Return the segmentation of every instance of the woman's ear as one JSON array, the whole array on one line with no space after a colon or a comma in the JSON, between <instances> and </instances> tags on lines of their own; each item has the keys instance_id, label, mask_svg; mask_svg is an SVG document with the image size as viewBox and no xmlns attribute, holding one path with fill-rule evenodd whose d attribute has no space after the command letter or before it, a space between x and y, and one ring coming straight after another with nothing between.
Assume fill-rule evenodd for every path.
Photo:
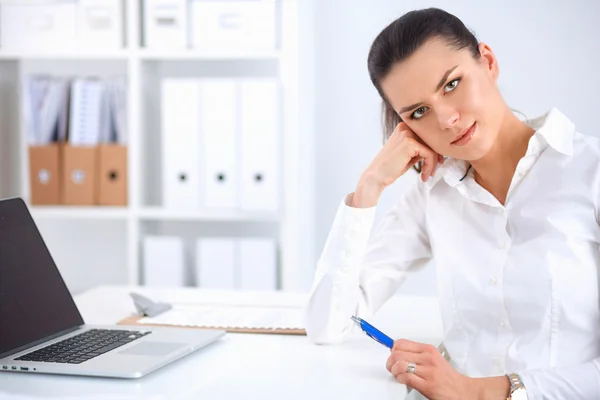
<instances>
[{"instance_id":1,"label":"woman's ear","mask_svg":"<svg viewBox=\"0 0 600 400\"><path fill-rule=\"evenodd\" d=\"M478 46L479 51L481 56L481 61L485 67L488 74L493 81L496 82L499 76L499 70L498 61L490 47L490 46L485 43L481 42Z\"/></svg>"}]
</instances>

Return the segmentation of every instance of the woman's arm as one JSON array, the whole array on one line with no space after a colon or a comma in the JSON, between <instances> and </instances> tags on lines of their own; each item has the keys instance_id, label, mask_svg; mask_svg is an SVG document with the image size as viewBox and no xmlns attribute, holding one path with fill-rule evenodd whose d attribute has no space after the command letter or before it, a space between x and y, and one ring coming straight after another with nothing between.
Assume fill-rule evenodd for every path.
<instances>
[{"instance_id":1,"label":"woman's arm","mask_svg":"<svg viewBox=\"0 0 600 400\"><path fill-rule=\"evenodd\" d=\"M419 161L423 160L425 166L421 172L422 182L434 175L439 162L443 162L443 158L421 142L405 123L401 122L361 176L355 192L347 197L339 208L317 268L306 316L306 328L309 338L318 343L341 341L352 325L350 317L356 314L363 316L373 313L395 292L408 271L424 265L431 255L425 224L426 197L424 184L420 182L405 194L395 207L386 217L373 239L369 240L375 214L375 207L383 190L395 181Z\"/></svg>"},{"instance_id":2,"label":"woman's arm","mask_svg":"<svg viewBox=\"0 0 600 400\"><path fill-rule=\"evenodd\" d=\"M427 200L425 184L419 180L405 193L395 206L385 217L371 238L371 232L375 215L375 207L360 208L352 207L354 194L348 195L339 207L323 251L318 263L307 309L306 326L308 337L316 343L329 343L341 341L353 325L350 316L355 315L367 317L380 308L398 288L405 278L408 272L424 266L431 257L431 252L425 226L425 212Z\"/></svg>"}]
</instances>

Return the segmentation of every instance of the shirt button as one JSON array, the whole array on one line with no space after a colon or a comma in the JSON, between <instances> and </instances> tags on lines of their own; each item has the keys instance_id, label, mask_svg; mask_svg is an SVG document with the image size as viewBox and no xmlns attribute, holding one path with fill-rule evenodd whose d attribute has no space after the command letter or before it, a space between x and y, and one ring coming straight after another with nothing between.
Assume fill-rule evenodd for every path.
<instances>
[{"instance_id":1,"label":"shirt button","mask_svg":"<svg viewBox=\"0 0 600 400\"><path fill-rule=\"evenodd\" d=\"M500 325L503 329L507 327L507 325L506 321L502 321Z\"/></svg>"},{"instance_id":2,"label":"shirt button","mask_svg":"<svg viewBox=\"0 0 600 400\"><path fill-rule=\"evenodd\" d=\"M507 241L500 241L498 245L500 249L506 249L506 248L508 245Z\"/></svg>"},{"instance_id":3,"label":"shirt button","mask_svg":"<svg viewBox=\"0 0 600 400\"><path fill-rule=\"evenodd\" d=\"M491 284L495 286L495 284L496 286L498 282L496 278L492 278L490 281Z\"/></svg>"}]
</instances>

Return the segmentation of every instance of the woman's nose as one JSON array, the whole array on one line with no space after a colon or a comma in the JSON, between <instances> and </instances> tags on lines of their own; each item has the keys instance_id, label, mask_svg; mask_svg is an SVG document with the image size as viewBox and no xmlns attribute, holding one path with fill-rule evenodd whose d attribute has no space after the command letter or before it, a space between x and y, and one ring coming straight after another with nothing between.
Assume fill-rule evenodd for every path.
<instances>
[{"instance_id":1,"label":"woman's nose","mask_svg":"<svg viewBox=\"0 0 600 400\"><path fill-rule=\"evenodd\" d=\"M448 107L442 107L437 110L438 121L441 129L443 130L451 128L455 126L460 119L458 111L456 109Z\"/></svg>"}]
</instances>

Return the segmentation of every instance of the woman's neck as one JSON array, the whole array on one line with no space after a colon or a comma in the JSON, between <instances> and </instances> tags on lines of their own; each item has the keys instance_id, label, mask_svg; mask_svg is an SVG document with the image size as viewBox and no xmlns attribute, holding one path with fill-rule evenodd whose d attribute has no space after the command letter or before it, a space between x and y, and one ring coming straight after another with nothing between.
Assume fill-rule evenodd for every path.
<instances>
[{"instance_id":1,"label":"woman's neck","mask_svg":"<svg viewBox=\"0 0 600 400\"><path fill-rule=\"evenodd\" d=\"M529 141L535 131L530 127L516 117L508 108L504 119L494 145L488 154L484 157L471 163L475 173L475 179L477 183L497 198L501 205L505 203L509 188L516 168L519 161L526 153Z\"/></svg>"}]
</instances>

